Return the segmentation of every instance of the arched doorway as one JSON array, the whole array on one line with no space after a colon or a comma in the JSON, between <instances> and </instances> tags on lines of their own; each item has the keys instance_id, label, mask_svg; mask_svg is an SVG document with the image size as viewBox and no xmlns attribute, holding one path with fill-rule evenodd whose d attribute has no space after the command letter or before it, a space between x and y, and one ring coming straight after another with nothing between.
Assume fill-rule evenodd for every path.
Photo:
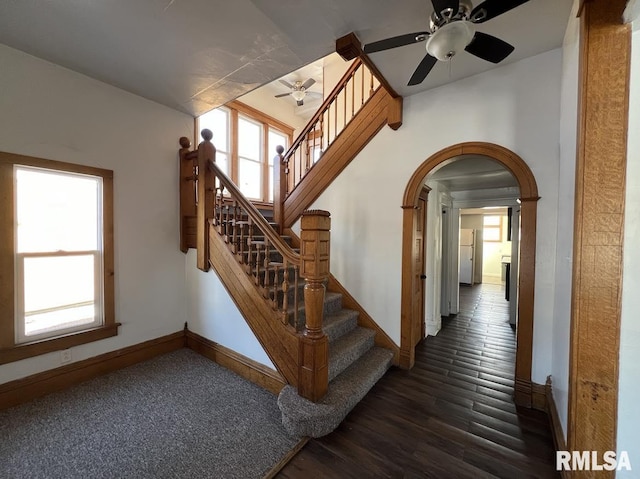
<instances>
[{"instance_id":1,"label":"arched doorway","mask_svg":"<svg viewBox=\"0 0 640 479\"><path fill-rule=\"evenodd\" d=\"M416 328L413 327L415 306L415 297L412 293L416 276L414 257L416 253L414 233L419 220L418 200L426 177L431 171L461 155L483 155L496 161L509 170L518 182L521 198L521 215L520 268L518 313L519 319L516 338L515 399L516 404L531 407L531 378L533 335L533 314L535 283L536 226L538 191L533 174L521 157L507 149L495 144L480 142L469 142L451 146L436 153L419 166L410 179L406 188L403 201L402 276L400 366L410 369L414 364Z\"/></svg>"}]
</instances>

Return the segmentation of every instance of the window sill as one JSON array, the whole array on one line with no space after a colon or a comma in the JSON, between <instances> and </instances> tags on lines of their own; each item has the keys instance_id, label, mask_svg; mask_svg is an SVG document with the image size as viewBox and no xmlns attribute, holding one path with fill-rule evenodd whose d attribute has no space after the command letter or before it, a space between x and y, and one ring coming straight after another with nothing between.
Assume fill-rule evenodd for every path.
<instances>
[{"instance_id":1,"label":"window sill","mask_svg":"<svg viewBox=\"0 0 640 479\"><path fill-rule=\"evenodd\" d=\"M22 344L0 350L0 365L9 363L55 351L61 350L115 336L118 334L118 329L120 322L115 324L102 326L94 329L73 333L55 338L42 340L35 342Z\"/></svg>"}]
</instances>

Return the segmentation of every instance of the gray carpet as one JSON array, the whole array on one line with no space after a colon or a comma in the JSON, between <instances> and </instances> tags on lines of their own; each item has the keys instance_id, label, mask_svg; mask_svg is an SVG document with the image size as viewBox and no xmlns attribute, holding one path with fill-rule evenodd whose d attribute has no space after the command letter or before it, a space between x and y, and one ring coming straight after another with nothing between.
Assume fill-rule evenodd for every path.
<instances>
[{"instance_id":1,"label":"gray carpet","mask_svg":"<svg viewBox=\"0 0 640 479\"><path fill-rule=\"evenodd\" d=\"M289 452L299 440L285 433L275 396L190 350L183 349L81 384L70 389L0 412L0 477L4 479L71 478L260 478Z\"/></svg>"}]
</instances>

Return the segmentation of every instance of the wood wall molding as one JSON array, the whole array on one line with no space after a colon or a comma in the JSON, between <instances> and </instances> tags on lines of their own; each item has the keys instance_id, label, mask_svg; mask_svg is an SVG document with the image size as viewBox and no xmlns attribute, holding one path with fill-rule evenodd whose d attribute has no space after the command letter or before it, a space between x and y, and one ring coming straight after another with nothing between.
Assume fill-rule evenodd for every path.
<instances>
[{"instance_id":1,"label":"wood wall molding","mask_svg":"<svg viewBox=\"0 0 640 479\"><path fill-rule=\"evenodd\" d=\"M576 175L570 369L569 374L569 420L567 444L569 450L592 450L599 451L616 450L621 305L624 219L631 40L631 26L621 23L626 0L591 0L582 6L580 41L578 143ZM615 472L601 471L597 476L614 478Z\"/></svg>"},{"instance_id":2,"label":"wood wall molding","mask_svg":"<svg viewBox=\"0 0 640 479\"><path fill-rule=\"evenodd\" d=\"M309 208L312 204L368 143L388 121L388 108L392 99L383 88L379 88L323 154L323 159L314 165L288 196L284 204L284 224L285 228L291 227L299 218L303 211Z\"/></svg>"},{"instance_id":3,"label":"wood wall molding","mask_svg":"<svg viewBox=\"0 0 640 479\"><path fill-rule=\"evenodd\" d=\"M249 358L237 352L208 339L191 331L186 330L186 346L191 349L263 388L277 395L286 384L286 382L282 375L268 367Z\"/></svg>"},{"instance_id":4,"label":"wood wall molding","mask_svg":"<svg viewBox=\"0 0 640 479\"><path fill-rule=\"evenodd\" d=\"M521 198L521 228L519 288L517 342L515 384L515 401L519 405L531 408L531 378L533 335L533 319L535 279L536 226L538 191L534 175L523 159L513 152L499 145L481 142L469 142L451 146L436 153L419 166L408 182L403 199L402 279L400 367L411 368L414 362L414 342L412 327L413 296L411 289L414 263L412 256L414 211L424 182L428 174L436 168L454 160L456 156L468 154L484 155L497 161L513 174L519 185Z\"/></svg>"},{"instance_id":5,"label":"wood wall molding","mask_svg":"<svg viewBox=\"0 0 640 479\"><path fill-rule=\"evenodd\" d=\"M181 348L185 345L184 330L179 332L90 358L0 385L0 410L21 404L42 396L65 389L85 381L108 373L152 358Z\"/></svg>"}]
</instances>

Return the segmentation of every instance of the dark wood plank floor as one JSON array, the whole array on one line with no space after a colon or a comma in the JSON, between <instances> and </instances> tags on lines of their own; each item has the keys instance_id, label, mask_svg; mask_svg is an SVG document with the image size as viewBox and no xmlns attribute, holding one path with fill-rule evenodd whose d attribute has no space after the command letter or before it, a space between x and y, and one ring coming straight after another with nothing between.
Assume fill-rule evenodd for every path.
<instances>
[{"instance_id":1,"label":"dark wood plank floor","mask_svg":"<svg viewBox=\"0 0 640 479\"><path fill-rule=\"evenodd\" d=\"M546 414L517 407L512 402L515 353L515 335L508 323L508 303L504 299L503 286L485 284L461 288L461 311L457 316L443 320L443 328L436 337L429 337L419 345L416 351L416 365L410 372L394 368L387 373L343 422L335 432L323 438L311 440L276 477L283 478L362 478L375 477L412 478L558 478L554 465L555 458L552 438Z\"/></svg>"}]
</instances>

